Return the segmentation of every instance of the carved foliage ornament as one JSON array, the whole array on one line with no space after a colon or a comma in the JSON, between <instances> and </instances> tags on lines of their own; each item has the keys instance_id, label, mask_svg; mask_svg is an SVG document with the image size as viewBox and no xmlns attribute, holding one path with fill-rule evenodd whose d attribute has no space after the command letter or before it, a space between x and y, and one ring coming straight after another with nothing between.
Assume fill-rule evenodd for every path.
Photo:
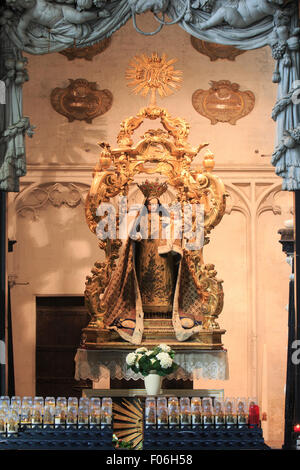
<instances>
[{"instance_id":1,"label":"carved foliage ornament","mask_svg":"<svg viewBox=\"0 0 300 470\"><path fill-rule=\"evenodd\" d=\"M211 88L207 90L197 89L192 96L192 104L197 112L210 120L212 125L221 122L228 122L229 124L236 125L237 120L249 114L253 110L255 102L255 97L252 91L239 91L239 84L231 82L227 80L223 80L219 81L210 81Z\"/></svg>"},{"instance_id":2,"label":"carved foliage ornament","mask_svg":"<svg viewBox=\"0 0 300 470\"><path fill-rule=\"evenodd\" d=\"M51 103L54 109L59 113L67 117L70 122L77 120L83 120L90 124L93 119L107 112L111 107L113 99L112 93L108 89L98 90L96 82L89 82L84 79L69 79L70 83L66 88L55 88L51 93Z\"/></svg>"},{"instance_id":3,"label":"carved foliage ornament","mask_svg":"<svg viewBox=\"0 0 300 470\"><path fill-rule=\"evenodd\" d=\"M218 59L226 59L232 61L234 61L237 56L246 52L235 47L221 44L218 44L201 40L191 35L191 43L194 48L199 52L209 57L211 61L215 61Z\"/></svg>"}]
</instances>

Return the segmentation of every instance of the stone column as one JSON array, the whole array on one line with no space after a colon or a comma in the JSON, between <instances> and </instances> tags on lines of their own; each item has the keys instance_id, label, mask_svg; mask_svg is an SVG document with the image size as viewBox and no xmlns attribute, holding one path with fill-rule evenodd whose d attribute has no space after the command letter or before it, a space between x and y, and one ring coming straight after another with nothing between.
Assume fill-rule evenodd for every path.
<instances>
[{"instance_id":1,"label":"stone column","mask_svg":"<svg viewBox=\"0 0 300 470\"><path fill-rule=\"evenodd\" d=\"M290 276L289 287L288 321L288 339L287 362L285 397L285 428L283 449L295 449L295 444L293 441L293 429L295 405L295 366L292 361L292 357L293 351L292 346L295 339L295 307L294 284L294 238L293 221L286 221L286 227L278 231L281 236L280 242L282 245L282 251L287 255L287 261L291 266L292 272Z\"/></svg>"}]
</instances>

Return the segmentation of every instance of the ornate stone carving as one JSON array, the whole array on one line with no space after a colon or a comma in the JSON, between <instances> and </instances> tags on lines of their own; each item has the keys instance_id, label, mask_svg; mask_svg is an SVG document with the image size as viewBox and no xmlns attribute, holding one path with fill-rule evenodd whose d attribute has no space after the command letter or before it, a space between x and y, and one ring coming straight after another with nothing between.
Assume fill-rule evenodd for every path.
<instances>
[{"instance_id":1,"label":"ornate stone carving","mask_svg":"<svg viewBox=\"0 0 300 470\"><path fill-rule=\"evenodd\" d=\"M191 43L194 48L199 52L209 57L211 61L215 61L219 59L226 59L232 61L234 61L237 56L246 52L235 47L218 44L201 40L191 35Z\"/></svg>"},{"instance_id":2,"label":"ornate stone carving","mask_svg":"<svg viewBox=\"0 0 300 470\"><path fill-rule=\"evenodd\" d=\"M17 28L17 33L24 46L30 43L30 39L27 34L27 30L32 23L38 26L40 35L47 35L47 31L56 32L64 34L66 27L68 28L68 33L75 38L83 36L82 25L89 31L88 25L84 24L94 20L100 17L106 17L111 14L104 8L106 1L98 1L97 4L99 5L97 10L85 11L92 7L93 3L89 0L76 0L76 8L68 1L57 3L53 3L47 0L25 0L27 1L10 0L9 3L16 3L24 10L19 20Z\"/></svg>"},{"instance_id":3,"label":"ornate stone carving","mask_svg":"<svg viewBox=\"0 0 300 470\"><path fill-rule=\"evenodd\" d=\"M265 192L262 197L259 198L257 208L257 212L258 216L267 211L272 211L274 215L284 215L289 218L294 212L292 199L289 193L282 191L280 186L276 185Z\"/></svg>"},{"instance_id":4,"label":"ornate stone carving","mask_svg":"<svg viewBox=\"0 0 300 470\"><path fill-rule=\"evenodd\" d=\"M34 220L38 218L39 212L42 209L49 203L58 208L64 205L71 208L76 207L85 200L87 189L87 185L80 183L76 184L72 183L45 183L43 184L30 186L18 195L16 201L16 213L24 217L29 216Z\"/></svg>"},{"instance_id":5,"label":"ornate stone carving","mask_svg":"<svg viewBox=\"0 0 300 470\"><path fill-rule=\"evenodd\" d=\"M252 0L234 0L231 2L217 2L217 0L213 0L208 2L204 0L196 0L192 2L191 7L195 9L199 8L205 10L205 4L209 3L209 9L212 13L208 20L199 25L199 29L205 30L215 26L219 26L224 22L235 28L244 28L270 15L274 15L285 2L285 0L260 0L256 2Z\"/></svg>"},{"instance_id":6,"label":"ornate stone carving","mask_svg":"<svg viewBox=\"0 0 300 470\"><path fill-rule=\"evenodd\" d=\"M89 82L84 79L69 79L70 83L66 88L55 88L51 93L51 103L54 109L59 113L67 117L70 122L77 120L83 120L90 124L93 119L105 113L111 108L113 97L111 92L106 89L98 91L96 82Z\"/></svg>"},{"instance_id":7,"label":"ornate stone carving","mask_svg":"<svg viewBox=\"0 0 300 470\"><path fill-rule=\"evenodd\" d=\"M168 6L169 2L169 0L128 0L128 2L131 8L135 13L140 14L146 12L147 10L151 10L152 12L157 13L165 11Z\"/></svg>"},{"instance_id":8,"label":"ornate stone carving","mask_svg":"<svg viewBox=\"0 0 300 470\"><path fill-rule=\"evenodd\" d=\"M221 122L227 122L235 126L237 120L245 116L251 112L255 103L255 95L249 90L241 92L239 89L239 84L231 82L227 80L223 80L219 81L210 81L211 87L209 90L197 89L192 96L192 104L197 112L210 120L212 125Z\"/></svg>"},{"instance_id":9,"label":"ornate stone carving","mask_svg":"<svg viewBox=\"0 0 300 470\"><path fill-rule=\"evenodd\" d=\"M60 52L61 54L65 56L71 61L75 59L80 59L82 58L88 61L92 61L95 56L101 53L108 48L111 42L111 38L107 38L91 46L83 47L80 48L75 46L66 49Z\"/></svg>"}]
</instances>

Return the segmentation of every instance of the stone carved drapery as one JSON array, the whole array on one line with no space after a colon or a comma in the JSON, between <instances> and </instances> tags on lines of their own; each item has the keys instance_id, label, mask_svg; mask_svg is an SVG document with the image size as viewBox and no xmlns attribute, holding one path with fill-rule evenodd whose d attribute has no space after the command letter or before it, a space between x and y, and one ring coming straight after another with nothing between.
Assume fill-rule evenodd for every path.
<instances>
[{"instance_id":1,"label":"stone carved drapery","mask_svg":"<svg viewBox=\"0 0 300 470\"><path fill-rule=\"evenodd\" d=\"M22 52L12 43L7 35L0 34L0 77L5 84L6 93L4 105L0 105L0 190L9 191L19 191L19 177L26 175L25 146L25 133L32 138L34 128L30 125L29 118L23 116L22 101L22 85L28 78L26 68L26 61L22 56Z\"/></svg>"},{"instance_id":2,"label":"stone carved drapery","mask_svg":"<svg viewBox=\"0 0 300 470\"><path fill-rule=\"evenodd\" d=\"M73 0L54 3L47 0L28 0L26 10L21 0L7 0L7 8L1 11L1 27L0 38L2 43L9 43L11 50L10 56L21 58L21 50L34 54L43 54L63 50L75 44L79 47L89 46L110 36L132 17L134 26L139 32L150 35L159 32L164 25L177 23L191 35L203 40L233 46L243 50L257 48L270 45L277 65L272 80L278 83L278 100L273 117L277 122L277 143L271 162L276 168L276 173L283 178L283 189L288 190L300 189L300 109L297 98L292 99L300 88L298 81L300 71L298 13L296 0L262 0L257 3L246 0L237 0L218 2L213 0ZM2 109L0 130L2 134L1 147L0 189L11 191L18 191L18 177L25 174L25 160L24 137L25 132L33 134L28 120L22 121L22 78L19 74L19 81L10 80L7 86L7 107L9 111L6 118ZM136 16L150 9L159 23L157 29L149 33L144 33L138 28ZM2 63L0 79L7 75L7 71ZM49 16L41 14L48 7ZM9 130L12 135L3 140ZM14 120L10 110L15 110Z\"/></svg>"}]
</instances>

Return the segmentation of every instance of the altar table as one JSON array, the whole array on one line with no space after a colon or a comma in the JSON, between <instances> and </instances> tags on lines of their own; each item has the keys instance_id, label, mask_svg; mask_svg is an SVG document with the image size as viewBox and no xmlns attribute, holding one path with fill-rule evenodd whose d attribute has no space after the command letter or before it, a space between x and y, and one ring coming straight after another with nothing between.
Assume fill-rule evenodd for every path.
<instances>
[{"instance_id":1,"label":"altar table","mask_svg":"<svg viewBox=\"0 0 300 470\"><path fill-rule=\"evenodd\" d=\"M135 373L131 369L127 369L126 361L126 357L129 352L128 349L111 350L107 349L103 350L99 350L78 349L75 356L75 380L85 380L89 379L96 382L103 378L106 379L112 378L130 380L130 379L137 380L144 377L139 373ZM226 350L176 350L174 360L179 366L174 373L168 375L168 379L187 380L200 379L227 380L229 377L228 359Z\"/></svg>"}]
</instances>

